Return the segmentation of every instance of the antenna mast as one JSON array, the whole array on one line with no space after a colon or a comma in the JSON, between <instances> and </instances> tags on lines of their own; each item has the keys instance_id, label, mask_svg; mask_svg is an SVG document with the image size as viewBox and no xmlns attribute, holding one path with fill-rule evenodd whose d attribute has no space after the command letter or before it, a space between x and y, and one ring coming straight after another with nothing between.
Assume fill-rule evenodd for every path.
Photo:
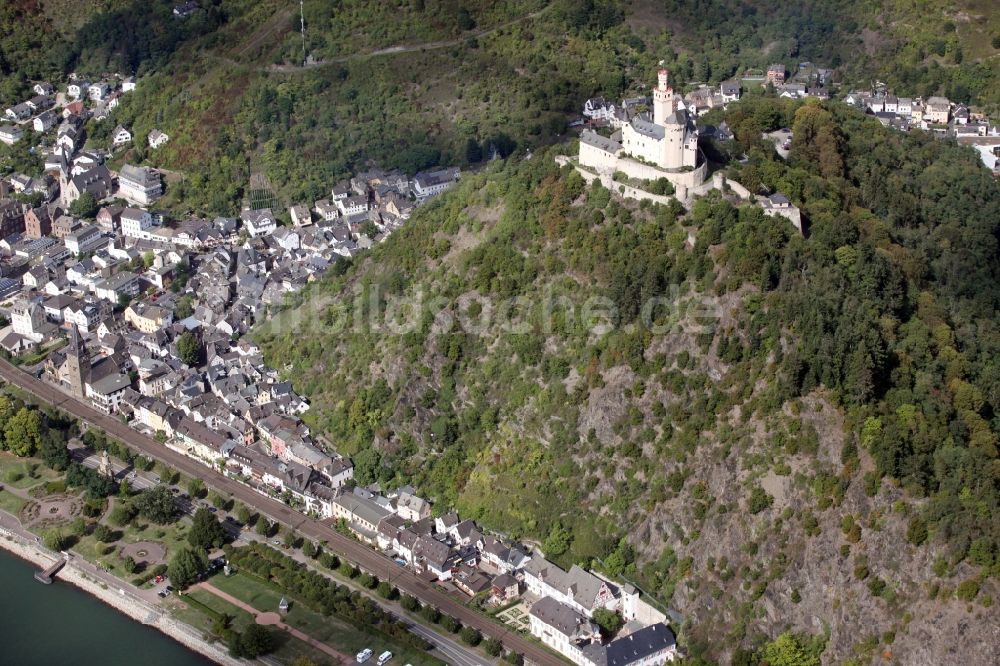
<instances>
[{"instance_id":1,"label":"antenna mast","mask_svg":"<svg viewBox=\"0 0 1000 666\"><path fill-rule=\"evenodd\" d=\"M305 64L306 60L306 37L305 32L304 9L304 0L300 0L300 12L301 32L302 42L303 64Z\"/></svg>"}]
</instances>

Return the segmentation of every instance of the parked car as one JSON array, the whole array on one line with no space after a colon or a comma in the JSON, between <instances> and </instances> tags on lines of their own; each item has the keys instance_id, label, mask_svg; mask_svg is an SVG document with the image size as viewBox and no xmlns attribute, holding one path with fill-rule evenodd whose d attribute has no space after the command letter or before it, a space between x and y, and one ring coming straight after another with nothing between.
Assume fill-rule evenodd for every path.
<instances>
[{"instance_id":1,"label":"parked car","mask_svg":"<svg viewBox=\"0 0 1000 666\"><path fill-rule=\"evenodd\" d=\"M384 651L379 657L377 661L377 666L383 666L392 659L393 655L390 651Z\"/></svg>"},{"instance_id":2,"label":"parked car","mask_svg":"<svg viewBox=\"0 0 1000 666\"><path fill-rule=\"evenodd\" d=\"M358 663L364 663L371 658L373 653L370 648L366 648L358 653L356 657Z\"/></svg>"}]
</instances>

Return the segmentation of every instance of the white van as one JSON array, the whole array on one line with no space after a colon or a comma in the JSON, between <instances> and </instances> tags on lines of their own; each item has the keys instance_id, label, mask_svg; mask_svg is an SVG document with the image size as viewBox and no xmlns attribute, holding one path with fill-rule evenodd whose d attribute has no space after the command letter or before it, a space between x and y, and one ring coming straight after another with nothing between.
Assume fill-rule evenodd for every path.
<instances>
[{"instance_id":1,"label":"white van","mask_svg":"<svg viewBox=\"0 0 1000 666\"><path fill-rule=\"evenodd\" d=\"M383 666L392 659L393 655L390 651L384 651L379 657L377 661L377 666Z\"/></svg>"},{"instance_id":2,"label":"white van","mask_svg":"<svg viewBox=\"0 0 1000 666\"><path fill-rule=\"evenodd\" d=\"M373 654L372 649L367 648L357 654L356 657L358 663L363 663L370 659Z\"/></svg>"}]
</instances>

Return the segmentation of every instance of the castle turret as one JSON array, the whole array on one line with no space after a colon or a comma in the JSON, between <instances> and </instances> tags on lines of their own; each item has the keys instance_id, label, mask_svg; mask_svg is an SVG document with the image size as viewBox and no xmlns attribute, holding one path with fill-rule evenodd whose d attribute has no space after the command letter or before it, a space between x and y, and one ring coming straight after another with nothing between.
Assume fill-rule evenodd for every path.
<instances>
[{"instance_id":1,"label":"castle turret","mask_svg":"<svg viewBox=\"0 0 1000 666\"><path fill-rule=\"evenodd\" d=\"M661 68L658 73L658 83L653 92L654 118L654 123L661 126L665 124L667 118L674 110L674 96L672 87L669 86L667 70Z\"/></svg>"}]
</instances>

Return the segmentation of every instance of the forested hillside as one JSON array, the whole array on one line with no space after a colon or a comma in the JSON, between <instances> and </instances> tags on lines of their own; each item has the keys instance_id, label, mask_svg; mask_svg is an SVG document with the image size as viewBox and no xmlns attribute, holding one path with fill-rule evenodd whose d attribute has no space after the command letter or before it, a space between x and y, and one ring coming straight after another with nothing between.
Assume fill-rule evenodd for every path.
<instances>
[{"instance_id":1,"label":"forested hillside","mask_svg":"<svg viewBox=\"0 0 1000 666\"><path fill-rule=\"evenodd\" d=\"M765 68L769 62L782 62L788 66L806 60L838 70L836 80L864 87L879 78L903 96L944 95L963 102L985 105L995 111L1000 103L1000 60L1000 16L991 0L927 0L872 2L864 0L812 0L790 3L775 3L756 0L634 0L629 21L640 34L649 37L665 27L671 34L670 46L682 51L689 59L692 79L720 81L748 67Z\"/></svg>"},{"instance_id":2,"label":"forested hillside","mask_svg":"<svg viewBox=\"0 0 1000 666\"><path fill-rule=\"evenodd\" d=\"M766 99L732 108L728 120L752 157L737 177L788 193L811 222L807 239L782 220L713 195L690 210L623 203L601 188L587 190L577 174L557 169L550 151L527 161L498 164L422 210L407 226L349 270L320 284L258 334L269 359L312 398L311 424L355 460L358 482L414 483L442 507L453 506L482 524L535 542L560 563L583 562L638 581L685 614L694 651L718 658L790 628L818 638L832 663L894 654L899 663L942 663L958 653L985 664L998 560L1000 505L995 408L998 402L997 259L998 188L969 151L931 139L894 133L840 106L796 105ZM797 137L787 164L759 143L760 130L791 125ZM596 321L584 321L584 306L595 297L607 298ZM959 647L949 639L959 626L976 634ZM414 303L434 303L406 327ZM496 321L505 308L517 326Z\"/></svg>"},{"instance_id":3,"label":"forested hillside","mask_svg":"<svg viewBox=\"0 0 1000 666\"><path fill-rule=\"evenodd\" d=\"M216 33L214 47L193 46L140 84L141 95L123 102L115 119L137 127L140 134L156 126L171 134L172 143L148 158L189 175L171 198L197 209L223 213L241 200L251 171L267 174L285 204L314 201L328 195L331 184L373 163L412 172L435 165L478 163L494 149L504 158L518 148L544 144L561 135L583 99L594 92L623 90L626 72L638 64L643 43L629 37L620 12L607 0L580 15L576 3L546 3L511 0L499 3L405 3L372 11L367 3L306 3L308 53L326 63L303 69L297 13L284 3L262 3L249 14ZM392 55L368 55L392 47L411 49Z\"/></svg>"},{"instance_id":4,"label":"forested hillside","mask_svg":"<svg viewBox=\"0 0 1000 666\"><path fill-rule=\"evenodd\" d=\"M171 189L162 205L226 215L243 202L251 173L267 174L283 205L316 201L339 179L374 163L411 172L433 165L475 164L496 150L501 156L561 140L586 97L642 93L650 73L662 59L678 88L694 81L716 82L775 61L791 66L802 60L837 68L841 80L865 85L880 77L905 95L943 94L995 110L1000 100L1000 18L985 0L886 2L845 0L774 4L748 0L502 0L410 0L388 3L312 0L305 3L306 37L302 40L297 3L280 0L204 0L196 13L183 21L172 16L173 1L104 0L94 3L24 0L4 4L0 24L0 103L19 102L33 78L61 79L72 70L95 76L111 71L140 75L139 95L126 97L108 124L91 126L89 133L100 144L118 122L130 127L141 140L154 127L169 133L172 142L155 153L139 147L127 158L178 171L180 183ZM320 65L302 69L303 50Z\"/></svg>"},{"instance_id":5,"label":"forested hillside","mask_svg":"<svg viewBox=\"0 0 1000 666\"><path fill-rule=\"evenodd\" d=\"M174 3L167 0L144 2L133 0L99 0L79 3L62 0L16 0L0 4L0 73L3 77L0 87L0 103L9 104L19 102L31 87L31 81L46 80L61 83L69 73L74 71L93 76L115 71L125 75L142 74L167 64L177 49L185 42L215 32L233 15L239 14L250 4L244 0L203 0L201 9L188 20L179 21L171 14Z\"/></svg>"}]
</instances>

